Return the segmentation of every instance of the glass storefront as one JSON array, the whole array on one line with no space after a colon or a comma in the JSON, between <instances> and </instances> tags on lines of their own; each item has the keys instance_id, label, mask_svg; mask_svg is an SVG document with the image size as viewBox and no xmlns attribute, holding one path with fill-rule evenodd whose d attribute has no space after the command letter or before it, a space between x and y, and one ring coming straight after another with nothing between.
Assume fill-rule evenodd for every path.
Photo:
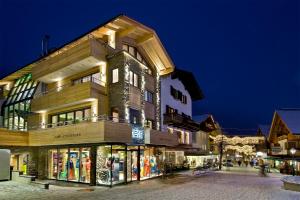
<instances>
[{"instance_id":1,"label":"glass storefront","mask_svg":"<svg viewBox=\"0 0 300 200\"><path fill-rule=\"evenodd\" d=\"M145 147L141 147L140 154L140 179L142 180L161 175L163 170L164 150L164 148Z\"/></svg>"},{"instance_id":2,"label":"glass storefront","mask_svg":"<svg viewBox=\"0 0 300 200\"><path fill-rule=\"evenodd\" d=\"M21 154L12 154L10 160L10 164L13 168L13 170L19 171L26 175L28 174L29 155L29 153L23 153Z\"/></svg>"},{"instance_id":3,"label":"glass storefront","mask_svg":"<svg viewBox=\"0 0 300 200\"><path fill-rule=\"evenodd\" d=\"M54 179L68 181L81 182L86 183L90 183L90 172L91 168L90 153L90 148L61 148L57 149L52 149L48 151L48 179Z\"/></svg>"},{"instance_id":4,"label":"glass storefront","mask_svg":"<svg viewBox=\"0 0 300 200\"><path fill-rule=\"evenodd\" d=\"M140 146L141 147L133 146L128 146L126 151L126 147L121 145L105 145L97 147L97 159L96 178L97 184L102 185L113 185L122 183L127 182L135 181L139 179L142 180L157 176L162 175L163 171L164 153L165 149L163 148L148 147Z\"/></svg>"},{"instance_id":5,"label":"glass storefront","mask_svg":"<svg viewBox=\"0 0 300 200\"><path fill-rule=\"evenodd\" d=\"M146 179L158 176L163 174L165 151L164 147L133 146L119 145L102 145L97 147L96 152L96 164L95 162L96 170L96 175L95 179L97 185L105 185L110 186L127 182ZM48 178L53 179L67 181L87 183L91 183L91 148L87 147L71 147L65 148L48 149Z\"/></svg>"},{"instance_id":6,"label":"glass storefront","mask_svg":"<svg viewBox=\"0 0 300 200\"><path fill-rule=\"evenodd\" d=\"M97 184L106 185L112 185L122 183L126 182L125 181L125 165L126 153L125 146L119 145L106 145L104 146L99 146L97 149L97 157L96 178Z\"/></svg>"}]
</instances>

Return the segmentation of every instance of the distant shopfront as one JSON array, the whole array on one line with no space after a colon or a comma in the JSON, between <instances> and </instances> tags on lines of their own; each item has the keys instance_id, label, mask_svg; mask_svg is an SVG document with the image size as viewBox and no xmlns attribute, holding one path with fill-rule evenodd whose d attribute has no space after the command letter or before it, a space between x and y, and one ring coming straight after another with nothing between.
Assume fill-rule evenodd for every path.
<instances>
[{"instance_id":1,"label":"distant shopfront","mask_svg":"<svg viewBox=\"0 0 300 200\"><path fill-rule=\"evenodd\" d=\"M148 179L162 175L165 156L165 147L144 146L131 146L123 144L101 144L97 145L80 147L60 147L48 149L48 178L63 181L77 182L110 186L135 181Z\"/></svg>"}]
</instances>

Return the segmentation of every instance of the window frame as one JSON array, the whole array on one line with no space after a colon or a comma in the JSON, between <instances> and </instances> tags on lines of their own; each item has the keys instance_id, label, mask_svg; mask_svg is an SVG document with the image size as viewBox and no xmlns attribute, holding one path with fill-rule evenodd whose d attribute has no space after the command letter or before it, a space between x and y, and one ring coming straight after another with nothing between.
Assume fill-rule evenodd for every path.
<instances>
[{"instance_id":1,"label":"window frame","mask_svg":"<svg viewBox=\"0 0 300 200\"><path fill-rule=\"evenodd\" d=\"M116 68L112 69L112 83L118 83L119 81L119 68Z\"/></svg>"}]
</instances>

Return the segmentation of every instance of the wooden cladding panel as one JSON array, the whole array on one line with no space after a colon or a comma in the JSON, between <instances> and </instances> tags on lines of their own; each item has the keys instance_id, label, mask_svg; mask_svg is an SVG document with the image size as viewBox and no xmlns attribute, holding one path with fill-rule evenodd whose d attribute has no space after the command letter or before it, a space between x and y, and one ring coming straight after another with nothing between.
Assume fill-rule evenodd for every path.
<instances>
[{"instance_id":1,"label":"wooden cladding panel","mask_svg":"<svg viewBox=\"0 0 300 200\"><path fill-rule=\"evenodd\" d=\"M112 142L124 142L131 143L131 127L127 124L110 122L106 121L100 121L98 122L83 122L78 124L53 128L46 129L42 129L30 131L29 136L29 145L32 146L52 145L73 144L91 143Z\"/></svg>"},{"instance_id":2,"label":"wooden cladding panel","mask_svg":"<svg viewBox=\"0 0 300 200\"><path fill-rule=\"evenodd\" d=\"M43 96L38 97L32 100L32 103L31 108L33 112L37 111L53 109L63 105L67 105L85 100L85 99L94 98L92 94L92 87L93 83L89 82L85 82L87 83L77 84L67 88L63 88L62 91L49 93Z\"/></svg>"},{"instance_id":3,"label":"wooden cladding panel","mask_svg":"<svg viewBox=\"0 0 300 200\"><path fill-rule=\"evenodd\" d=\"M75 63L85 59L91 56L101 61L105 61L106 51L106 50L103 45L102 45L98 42L95 40L87 40L81 43L81 44L71 48L64 52L54 57L47 60L42 61L34 67L32 72L34 80L35 79L37 79L41 77L45 76L61 69ZM93 67L95 66L90 66Z\"/></svg>"},{"instance_id":4,"label":"wooden cladding panel","mask_svg":"<svg viewBox=\"0 0 300 200\"><path fill-rule=\"evenodd\" d=\"M0 129L0 146L28 146L28 132L14 131L9 130L5 129Z\"/></svg>"},{"instance_id":5,"label":"wooden cladding panel","mask_svg":"<svg viewBox=\"0 0 300 200\"><path fill-rule=\"evenodd\" d=\"M104 142L104 122L83 122L78 124L53 128L30 131L29 136L29 145L32 146L55 145L70 144L92 143Z\"/></svg>"}]
</instances>

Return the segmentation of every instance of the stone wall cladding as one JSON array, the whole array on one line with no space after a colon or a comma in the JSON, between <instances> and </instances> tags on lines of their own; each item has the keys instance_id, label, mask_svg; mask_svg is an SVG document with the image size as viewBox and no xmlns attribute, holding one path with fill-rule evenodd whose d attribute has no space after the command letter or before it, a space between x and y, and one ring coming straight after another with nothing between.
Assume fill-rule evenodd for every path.
<instances>
[{"instance_id":1,"label":"stone wall cladding","mask_svg":"<svg viewBox=\"0 0 300 200\"><path fill-rule=\"evenodd\" d=\"M123 97L124 97L124 73L125 73L124 69L125 61L124 54L120 53L108 58L107 80L108 92L109 99L108 106L109 104L109 108L108 111L110 116L111 114L111 108L117 108L119 112L119 116L122 120L123 119L125 118ZM116 83L112 83L112 70L118 68L119 70L119 81Z\"/></svg>"}]
</instances>

